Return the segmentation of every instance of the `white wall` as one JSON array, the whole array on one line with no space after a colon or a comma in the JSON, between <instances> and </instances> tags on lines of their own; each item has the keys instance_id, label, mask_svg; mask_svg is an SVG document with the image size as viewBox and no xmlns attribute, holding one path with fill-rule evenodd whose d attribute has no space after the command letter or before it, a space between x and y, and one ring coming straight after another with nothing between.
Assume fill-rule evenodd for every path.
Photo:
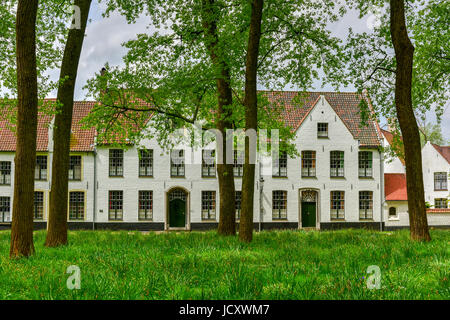
<instances>
[{"instance_id":1,"label":"white wall","mask_svg":"<svg viewBox=\"0 0 450 320\"><path fill-rule=\"evenodd\" d=\"M434 191L434 172L447 172L447 179L450 171L450 165L442 156L428 141L422 149L422 165L424 185L425 195L425 200L434 206L434 198L450 198L448 190L444 191ZM449 185L449 181L447 180L447 186Z\"/></svg>"}]
</instances>

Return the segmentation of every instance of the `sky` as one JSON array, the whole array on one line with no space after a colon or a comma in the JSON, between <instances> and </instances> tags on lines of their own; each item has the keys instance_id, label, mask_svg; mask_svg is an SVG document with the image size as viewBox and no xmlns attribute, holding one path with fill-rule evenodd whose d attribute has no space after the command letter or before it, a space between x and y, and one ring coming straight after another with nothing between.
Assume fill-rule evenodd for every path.
<instances>
[{"instance_id":1,"label":"sky","mask_svg":"<svg viewBox=\"0 0 450 320\"><path fill-rule=\"evenodd\" d=\"M107 63L111 66L122 65L122 58L127 51L120 44L135 38L137 34L150 32L147 28L150 22L149 17L145 16L138 19L135 24L128 24L125 18L116 13L107 18L102 18L103 5L93 1L89 18L90 22L88 24L79 66L75 97L76 100L93 99L86 96L86 92L83 88L87 80L93 77L95 73L100 71L103 66ZM330 28L334 36L345 39L350 26L355 32L369 32L371 24L376 22L373 15L359 20L358 14L353 11L344 16L341 20L333 24ZM445 140L450 142L450 108L448 103L446 110L443 116L441 125L443 135ZM312 89L318 91L335 91L331 85L322 86L321 81L316 81ZM430 111L427 115L427 121L435 122L436 118L434 112ZM52 79L57 80L59 74L59 70L55 70L49 73ZM355 87L341 87L339 91L354 91ZM55 97L57 92L53 92L50 97Z\"/></svg>"}]
</instances>

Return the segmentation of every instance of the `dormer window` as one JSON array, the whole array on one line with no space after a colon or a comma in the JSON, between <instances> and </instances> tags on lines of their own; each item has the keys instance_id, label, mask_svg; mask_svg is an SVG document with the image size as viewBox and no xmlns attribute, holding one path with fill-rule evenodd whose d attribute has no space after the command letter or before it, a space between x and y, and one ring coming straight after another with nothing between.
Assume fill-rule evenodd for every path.
<instances>
[{"instance_id":1,"label":"dormer window","mask_svg":"<svg viewBox=\"0 0 450 320\"><path fill-rule=\"evenodd\" d=\"M319 138L327 138L328 136L328 123L318 123L317 132L318 139Z\"/></svg>"}]
</instances>

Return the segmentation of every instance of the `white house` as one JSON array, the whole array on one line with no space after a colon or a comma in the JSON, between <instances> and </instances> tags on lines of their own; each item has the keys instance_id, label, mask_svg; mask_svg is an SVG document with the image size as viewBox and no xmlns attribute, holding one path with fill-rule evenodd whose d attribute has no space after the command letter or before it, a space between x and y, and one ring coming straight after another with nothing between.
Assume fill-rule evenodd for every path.
<instances>
[{"instance_id":1,"label":"white house","mask_svg":"<svg viewBox=\"0 0 450 320\"><path fill-rule=\"evenodd\" d=\"M271 103L281 103L285 106L283 116L286 123L295 133L295 142L300 158L288 158L283 152L269 174L263 169L264 157L257 159L254 212L254 229L289 228L314 228L324 230L350 227L380 229L388 222L384 194L384 177L385 167L381 146L386 144L386 137L375 122L369 120L363 126L359 111L360 95L353 93L312 92L300 98L298 92L263 92ZM197 151L190 149L164 151L154 139L141 141L139 146L130 145L125 150L97 141L95 129L83 130L78 122L94 107L95 102L75 102L71 144L71 163L69 193L69 228L100 229L171 230L200 230L216 228L219 220L219 191L214 159L215 144L210 144ZM51 177L52 137L51 118L41 116L39 121L38 154L36 168L35 219L37 228L43 228L47 219ZM11 219L14 167L15 136L9 129L9 124L3 120L0 126L0 226L8 227ZM236 191L236 215L239 220L242 167L236 152L234 167ZM190 161L190 152L200 154L201 161L195 162ZM152 130L150 121L146 129Z\"/></svg>"},{"instance_id":2,"label":"white house","mask_svg":"<svg viewBox=\"0 0 450 320\"><path fill-rule=\"evenodd\" d=\"M450 147L441 147L428 142L422 149L422 166L425 196L425 200L432 207L427 210L427 217L429 226L436 227L450 227L450 210L448 206L449 193L448 188L448 177L450 170ZM400 157L386 155L385 167L385 229L391 229L404 228L409 226L408 204L405 167L404 160ZM391 146L393 139L393 134L386 130L382 130L384 137L384 146Z\"/></svg>"}]
</instances>

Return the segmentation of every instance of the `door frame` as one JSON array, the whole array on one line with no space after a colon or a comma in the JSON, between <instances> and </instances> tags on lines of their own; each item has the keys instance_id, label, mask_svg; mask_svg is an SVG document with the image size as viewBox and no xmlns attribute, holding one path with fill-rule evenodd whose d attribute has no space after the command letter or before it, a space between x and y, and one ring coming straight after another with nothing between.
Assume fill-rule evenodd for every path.
<instances>
[{"instance_id":1,"label":"door frame","mask_svg":"<svg viewBox=\"0 0 450 320\"><path fill-rule=\"evenodd\" d=\"M190 191L185 188L181 186L176 186L168 189L165 193L165 228L163 228L167 231L171 230L175 231L179 231L190 230ZM186 193L186 211L185 209L186 214L185 223L185 227L170 227L169 220L169 212L170 208L169 201L169 194L176 189L179 189Z\"/></svg>"},{"instance_id":2,"label":"door frame","mask_svg":"<svg viewBox=\"0 0 450 320\"><path fill-rule=\"evenodd\" d=\"M302 192L305 191L312 191L316 193L316 224L315 228L320 231L320 189L318 188L299 188L298 193L298 229L302 229L303 228L302 223Z\"/></svg>"}]
</instances>

